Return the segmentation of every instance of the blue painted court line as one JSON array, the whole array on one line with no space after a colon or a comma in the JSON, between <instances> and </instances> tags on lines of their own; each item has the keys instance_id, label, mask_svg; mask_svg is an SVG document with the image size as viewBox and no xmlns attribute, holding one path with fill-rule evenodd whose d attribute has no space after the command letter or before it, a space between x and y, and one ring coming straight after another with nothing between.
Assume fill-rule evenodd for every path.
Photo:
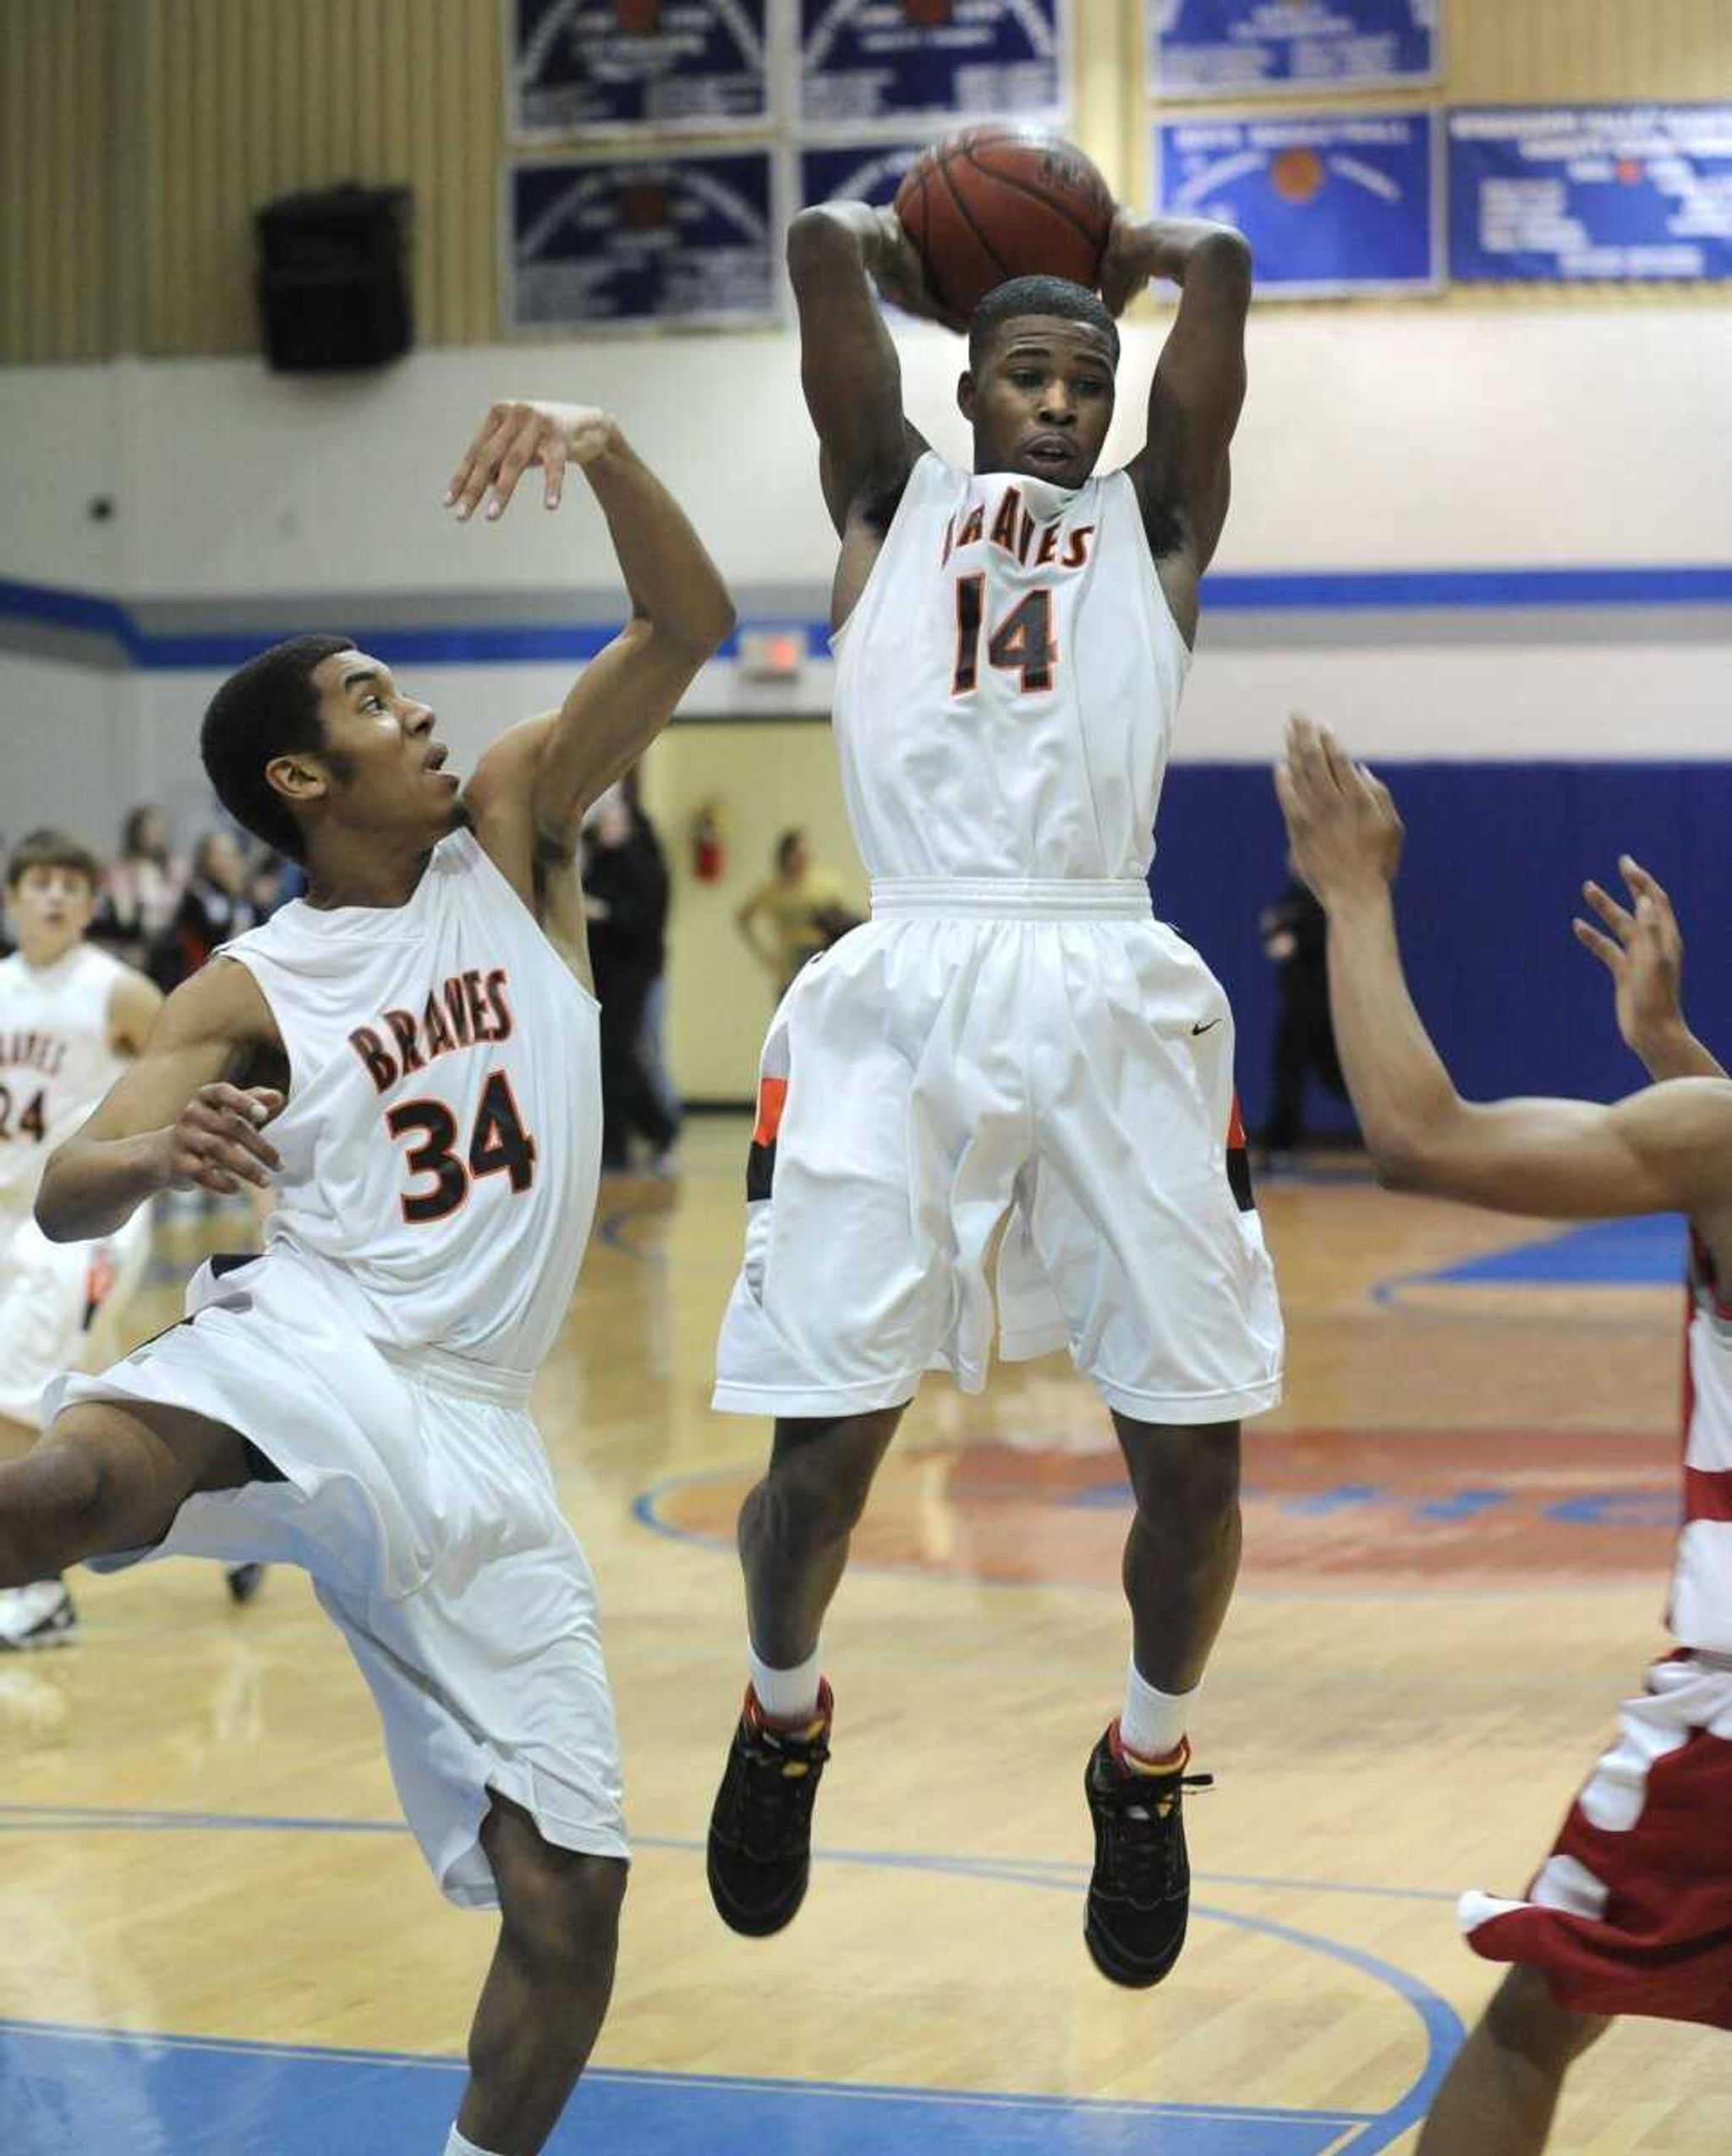
<instances>
[{"instance_id":1,"label":"blue painted court line","mask_svg":"<svg viewBox=\"0 0 1732 2156\"><path fill-rule=\"evenodd\" d=\"M69 2149L138 2156L232 2156L251 2149L285 2156L434 2156L454 2115L465 2070L459 2060L231 2043L30 2024L0 2021L0 2080L8 2156L58 2156ZM1374 2123L1364 2114L1114 2102L595 2069L584 2077L549 2147L554 2156L604 2149L617 2156L865 2156L927 2150L968 2156L1142 2156L1157 2147L1166 2156L1325 2156L1331 2149L1370 2148L1353 2132Z\"/></svg>"},{"instance_id":2,"label":"blue painted court line","mask_svg":"<svg viewBox=\"0 0 1732 2156\"><path fill-rule=\"evenodd\" d=\"M1089 2100L595 2071L585 2079L552 2150L575 2153L579 2145L666 2156L722 2156L749 2147L760 2156L904 2156L928 2147L950 2156L1143 2156L1158 2121L1162 2156L1374 2156L1424 2114L1463 2033L1452 2008L1408 1972L1342 1941L1239 1911L1196 1904L1193 1916L1270 1937L1350 1967L1396 1994L1421 2020L1426 2061L1410 2088L1384 2114L1112 2104ZM408 2069L461 2072L460 2062L397 2055L150 2037L0 2021L0 2115L5 2156L62 2156L65 2149L125 2150L128 2156L225 2156L258 2146L285 2156L386 2156L377 2135L386 2120L406 2156L413 2145L397 2137L430 2083ZM1033 1861L904 1857L892 1852L819 1852L820 1861L862 1862L1076 1895L1082 1867ZM107 1816L99 1808L41 1808L36 1830L84 1830ZM403 1832L388 1823L263 1818L255 1828ZM224 1814L118 1813L112 1824L223 1824ZM430 2098L430 2156L450 2118L450 2090ZM709 2109L684 2100L697 2089L728 2100ZM825 2095L841 2100L835 2116L808 2108ZM20 1832L32 1808L3 1807ZM622 2113L612 2108L622 2084L637 2092ZM697 1842L664 1841L660 1846L696 1851ZM54 2044L86 2046L74 2055L52 2049Z\"/></svg>"},{"instance_id":3,"label":"blue painted court line","mask_svg":"<svg viewBox=\"0 0 1732 2156\"><path fill-rule=\"evenodd\" d=\"M1513 1244L1435 1270L1405 1276L1377 1290L1378 1299L1388 1300L1401 1289L1423 1285L1527 1284L1546 1286L1682 1286L1687 1254L1687 1227L1680 1215L1666 1215L1594 1223Z\"/></svg>"}]
</instances>

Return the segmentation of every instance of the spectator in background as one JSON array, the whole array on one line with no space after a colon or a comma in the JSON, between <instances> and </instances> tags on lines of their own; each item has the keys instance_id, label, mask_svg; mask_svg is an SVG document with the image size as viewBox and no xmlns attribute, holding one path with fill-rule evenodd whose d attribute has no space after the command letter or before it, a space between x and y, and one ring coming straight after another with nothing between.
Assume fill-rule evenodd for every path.
<instances>
[{"instance_id":1,"label":"spectator in background","mask_svg":"<svg viewBox=\"0 0 1732 2156\"><path fill-rule=\"evenodd\" d=\"M639 1054L649 1083L670 1120L677 1126L683 1121L683 1105L666 1057L665 1031L667 978L666 966L666 923L664 919L662 963L647 993L639 1041ZM639 776L640 766L634 765L620 782L621 791L630 809L638 837L655 864L667 892L669 911L671 904L671 881L667 870L666 853L654 823L641 804Z\"/></svg>"},{"instance_id":2,"label":"spectator in background","mask_svg":"<svg viewBox=\"0 0 1732 2156\"><path fill-rule=\"evenodd\" d=\"M208 831L200 841L194 854L190 875L169 929L152 946L149 972L166 994L198 970L217 946L257 925L261 916L249 889L251 875L244 853L231 831L220 827Z\"/></svg>"},{"instance_id":3,"label":"spectator in background","mask_svg":"<svg viewBox=\"0 0 1732 2156\"><path fill-rule=\"evenodd\" d=\"M776 980L778 999L783 994L808 958L829 946L859 920L849 909L841 886L832 875L814 864L803 831L795 828L785 831L777 842L774 854L775 875L745 899L736 913L736 924L754 952Z\"/></svg>"},{"instance_id":4,"label":"spectator in background","mask_svg":"<svg viewBox=\"0 0 1732 2156\"><path fill-rule=\"evenodd\" d=\"M583 878L590 958L600 1011L600 1046L603 1106L602 1168L606 1173L628 1170L633 1136L644 1136L654 1147L655 1172L672 1172L679 1124L651 1083L640 1048L646 1001L664 969L669 880L659 845L621 788L616 786L602 796L586 819Z\"/></svg>"},{"instance_id":5,"label":"spectator in background","mask_svg":"<svg viewBox=\"0 0 1732 2156\"><path fill-rule=\"evenodd\" d=\"M107 870L90 935L134 969L145 968L150 953L173 924L186 881L186 867L171 858L167 824L162 809L152 804L138 804L124 821L119 856Z\"/></svg>"},{"instance_id":6,"label":"spectator in background","mask_svg":"<svg viewBox=\"0 0 1732 2156\"><path fill-rule=\"evenodd\" d=\"M1303 1138L1307 1077L1314 1075L1335 1098L1346 1098L1346 1088L1337 1052L1330 1012L1327 961L1327 919L1322 906L1295 874L1279 901L1260 914L1259 927L1264 953L1277 968L1278 1013L1271 1061L1269 1108L1263 1133L1266 1167L1277 1171L1291 1167Z\"/></svg>"}]
</instances>

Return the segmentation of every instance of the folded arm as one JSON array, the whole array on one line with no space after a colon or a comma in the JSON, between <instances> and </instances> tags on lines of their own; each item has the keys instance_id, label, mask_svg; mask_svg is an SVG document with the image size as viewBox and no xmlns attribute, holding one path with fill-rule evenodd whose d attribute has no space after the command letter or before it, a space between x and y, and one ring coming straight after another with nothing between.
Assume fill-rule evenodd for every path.
<instances>
[{"instance_id":1,"label":"folded arm","mask_svg":"<svg viewBox=\"0 0 1732 2156\"><path fill-rule=\"evenodd\" d=\"M926 445L903 413L899 358L878 304L874 283L911 312L935 314L917 255L892 211L852 201L808 207L793 219L787 235L787 258L799 318L803 395L820 444L820 476L825 504L839 536L862 510L893 502Z\"/></svg>"},{"instance_id":2,"label":"folded arm","mask_svg":"<svg viewBox=\"0 0 1732 2156\"><path fill-rule=\"evenodd\" d=\"M114 1232L145 1201L165 1189L199 1187L230 1195L249 1183L265 1188L281 1160L260 1132L282 1105L282 1094L264 1087L240 1088L229 1082L261 1048L281 1056L280 1040L263 995L244 966L220 960L193 977L167 1000L140 1057L120 1078L79 1131L51 1155L36 1199L35 1217L45 1235L57 1242L85 1240Z\"/></svg>"},{"instance_id":3,"label":"folded arm","mask_svg":"<svg viewBox=\"0 0 1732 2156\"><path fill-rule=\"evenodd\" d=\"M1245 330L1252 287L1252 255L1242 235L1228 227L1195 219L1135 220L1120 213L1102 265L1102 294L1116 313L1150 280L1168 279L1181 287L1178 313L1163 349L1150 391L1146 444L1128 466L1158 557L1181 551L1194 577L1200 577L1214 554L1225 522L1230 491L1229 452L1247 392Z\"/></svg>"}]
</instances>

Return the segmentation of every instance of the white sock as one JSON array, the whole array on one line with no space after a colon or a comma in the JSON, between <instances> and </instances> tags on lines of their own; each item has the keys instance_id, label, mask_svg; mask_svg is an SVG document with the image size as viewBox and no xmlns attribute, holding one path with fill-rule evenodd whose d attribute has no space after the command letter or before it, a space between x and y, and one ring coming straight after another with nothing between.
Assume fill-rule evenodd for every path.
<instances>
[{"instance_id":1,"label":"white sock","mask_svg":"<svg viewBox=\"0 0 1732 2156\"><path fill-rule=\"evenodd\" d=\"M1121 1718L1121 1740L1126 1751L1144 1760L1163 1758L1176 1750L1187 1733L1191 1710L1201 1686L1184 1694L1170 1695L1146 1682L1137 1669L1133 1657L1129 1665L1124 1703Z\"/></svg>"},{"instance_id":2,"label":"white sock","mask_svg":"<svg viewBox=\"0 0 1732 2156\"><path fill-rule=\"evenodd\" d=\"M454 2124L442 2156L490 2156L490 2153L482 2149L467 2139Z\"/></svg>"},{"instance_id":3,"label":"white sock","mask_svg":"<svg viewBox=\"0 0 1732 2156\"><path fill-rule=\"evenodd\" d=\"M810 1658L793 1669L773 1669L763 1662L748 1642L748 1658L753 1689L765 1714L773 1720L789 1723L811 1720L816 1714L821 1680L821 1651L815 1650Z\"/></svg>"}]
</instances>

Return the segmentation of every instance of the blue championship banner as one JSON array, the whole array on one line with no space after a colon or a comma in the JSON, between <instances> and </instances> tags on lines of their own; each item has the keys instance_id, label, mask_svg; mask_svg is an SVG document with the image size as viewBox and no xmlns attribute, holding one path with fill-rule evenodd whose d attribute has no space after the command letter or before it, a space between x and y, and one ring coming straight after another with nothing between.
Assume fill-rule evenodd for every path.
<instances>
[{"instance_id":1,"label":"blue championship banner","mask_svg":"<svg viewBox=\"0 0 1732 2156\"><path fill-rule=\"evenodd\" d=\"M765 0L510 0L510 47L507 58L507 133L517 139L644 126L717 130L764 124L772 117Z\"/></svg>"},{"instance_id":2,"label":"blue championship banner","mask_svg":"<svg viewBox=\"0 0 1732 2156\"><path fill-rule=\"evenodd\" d=\"M908 124L912 121L985 119L997 115L1061 121L1067 110L1069 0L800 0L799 118L805 125Z\"/></svg>"},{"instance_id":3,"label":"blue championship banner","mask_svg":"<svg viewBox=\"0 0 1732 2156\"><path fill-rule=\"evenodd\" d=\"M609 325L765 323L778 317L781 262L770 151L754 150L644 157L605 157L513 162L507 169L507 329L546 331Z\"/></svg>"},{"instance_id":4,"label":"blue championship banner","mask_svg":"<svg viewBox=\"0 0 1732 2156\"><path fill-rule=\"evenodd\" d=\"M1416 85L1437 80L1440 71L1438 0L1147 0L1151 93L1166 98L1247 94L1317 85Z\"/></svg>"},{"instance_id":5,"label":"blue championship banner","mask_svg":"<svg viewBox=\"0 0 1732 2156\"><path fill-rule=\"evenodd\" d=\"M1732 278L1732 106L1680 105L1454 110L1449 122L1451 275L1459 281L1722 280Z\"/></svg>"},{"instance_id":6,"label":"blue championship banner","mask_svg":"<svg viewBox=\"0 0 1732 2156\"><path fill-rule=\"evenodd\" d=\"M1234 225L1254 248L1258 289L1263 296L1296 298L1432 289L1440 282L1442 250L1436 178L1439 134L1433 115L1362 112L1313 115L1284 113L1261 118L1191 119L1161 123L1155 129L1154 168L1161 207L1172 215L1204 217Z\"/></svg>"},{"instance_id":7,"label":"blue championship banner","mask_svg":"<svg viewBox=\"0 0 1732 2156\"><path fill-rule=\"evenodd\" d=\"M804 146L798 156L800 206L835 200L862 200L880 206L891 205L904 175L926 144L923 141L906 139L895 141L876 140Z\"/></svg>"}]
</instances>

